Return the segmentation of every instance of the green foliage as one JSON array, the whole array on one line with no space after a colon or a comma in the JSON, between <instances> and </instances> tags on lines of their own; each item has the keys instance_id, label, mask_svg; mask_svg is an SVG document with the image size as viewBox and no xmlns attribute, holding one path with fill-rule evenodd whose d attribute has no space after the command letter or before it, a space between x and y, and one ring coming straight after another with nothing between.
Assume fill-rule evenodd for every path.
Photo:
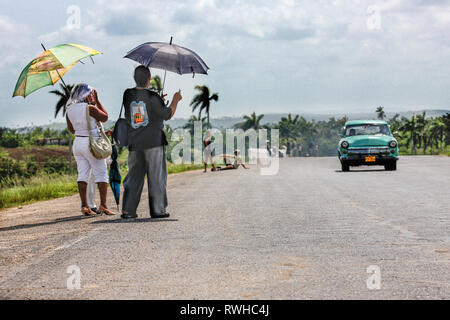
<instances>
[{"instance_id":1,"label":"green foliage","mask_svg":"<svg viewBox=\"0 0 450 320\"><path fill-rule=\"evenodd\" d=\"M193 99L190 104L190 107L191 105L193 113L198 107L199 109L199 114L198 118L201 119L201 115L203 111L204 109L207 115L207 119L208 125L210 122L210 113L211 101L218 101L219 97L218 93L215 93L210 96L210 91L208 87L206 86L195 86L195 89L199 91L199 94L195 95Z\"/></svg>"},{"instance_id":2,"label":"green foliage","mask_svg":"<svg viewBox=\"0 0 450 320\"><path fill-rule=\"evenodd\" d=\"M376 109L377 117L380 120L385 120L386 116L386 113L384 112L384 108L381 106Z\"/></svg>"},{"instance_id":3,"label":"green foliage","mask_svg":"<svg viewBox=\"0 0 450 320\"><path fill-rule=\"evenodd\" d=\"M391 130L394 127L398 133L396 136L399 142L401 154L435 154L446 153L447 148L450 144L450 115L448 114L442 117L432 118L426 118L426 112L421 113L423 114L414 115L409 119L403 117L400 122L396 119L390 119Z\"/></svg>"},{"instance_id":4,"label":"green foliage","mask_svg":"<svg viewBox=\"0 0 450 320\"><path fill-rule=\"evenodd\" d=\"M160 94L162 93L162 82L160 76L156 75L153 77L152 77L150 85L150 89Z\"/></svg>"},{"instance_id":5,"label":"green foliage","mask_svg":"<svg viewBox=\"0 0 450 320\"><path fill-rule=\"evenodd\" d=\"M43 169L46 173L50 174L59 173L69 173L69 164L66 158L64 157L58 157L56 158L48 158L44 164Z\"/></svg>"},{"instance_id":6,"label":"green foliage","mask_svg":"<svg viewBox=\"0 0 450 320\"><path fill-rule=\"evenodd\" d=\"M252 129L257 130L262 128L262 126L260 123L262 119L265 116L262 114L257 116L255 112L254 112L249 116L245 115L244 117L244 121L235 125L234 126L235 129L241 129L245 131Z\"/></svg>"},{"instance_id":7,"label":"green foliage","mask_svg":"<svg viewBox=\"0 0 450 320\"><path fill-rule=\"evenodd\" d=\"M3 185L5 180L10 179L13 177L17 177L17 176L21 177L26 175L26 171L25 168L19 161L9 158L5 157L7 158L0 158L0 185Z\"/></svg>"},{"instance_id":8,"label":"green foliage","mask_svg":"<svg viewBox=\"0 0 450 320\"><path fill-rule=\"evenodd\" d=\"M20 146L23 139L17 131L15 130L10 129L2 128L2 133L0 139L0 146L7 148L16 148Z\"/></svg>"},{"instance_id":9,"label":"green foliage","mask_svg":"<svg viewBox=\"0 0 450 320\"><path fill-rule=\"evenodd\" d=\"M178 173L195 170L201 169L204 167L203 164L196 164L198 165L190 164L183 164L175 165L169 162L167 168L168 174L173 174Z\"/></svg>"},{"instance_id":10,"label":"green foliage","mask_svg":"<svg viewBox=\"0 0 450 320\"><path fill-rule=\"evenodd\" d=\"M38 201L63 197L75 194L78 189L76 181L73 176L63 175L52 175L42 174L26 180L26 182L21 185L17 185L13 187L5 188L4 187L0 188L0 209L27 204Z\"/></svg>"},{"instance_id":11,"label":"green foliage","mask_svg":"<svg viewBox=\"0 0 450 320\"><path fill-rule=\"evenodd\" d=\"M53 90L48 93L50 93L55 95L59 98L56 105L55 106L55 117L56 119L58 115L61 111L64 118L66 111L66 104L70 97L70 94L74 86L75 85L68 84L67 87L62 84L60 84L61 89L59 90Z\"/></svg>"}]
</instances>

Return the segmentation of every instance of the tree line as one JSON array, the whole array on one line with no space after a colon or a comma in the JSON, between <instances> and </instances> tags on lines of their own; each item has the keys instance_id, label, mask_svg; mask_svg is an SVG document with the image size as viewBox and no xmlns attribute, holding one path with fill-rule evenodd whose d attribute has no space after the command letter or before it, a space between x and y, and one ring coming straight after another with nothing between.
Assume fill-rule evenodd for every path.
<instances>
[{"instance_id":1,"label":"tree line","mask_svg":"<svg viewBox=\"0 0 450 320\"><path fill-rule=\"evenodd\" d=\"M245 131L251 129L278 129L280 133L280 147L286 146L288 153L303 156L312 155L310 151L314 147L317 156L331 156L336 154L337 144L340 138L340 134L348 118L344 117L337 119L333 117L326 121L307 120L300 115L290 114L282 119L277 123L263 124L264 115L254 113L243 116L243 121L234 125L234 129L241 129ZM431 154L446 153L450 142L450 114L433 118L427 117L426 112L414 115L410 118L402 117L398 114L388 119L383 107L379 106L374 112L378 119L385 120L389 123L392 132L399 142L400 151L404 154ZM14 129L0 128L0 146L11 148L27 145L35 145L40 139L49 138L56 138L71 139L68 130L59 131L37 127L23 132ZM189 130L193 133L194 124L197 120L202 122L204 128L211 128L210 118L213 102L219 101L219 93L212 93L207 85L194 87L198 93L193 97L190 103L193 114L183 128ZM49 91L58 98L55 107L55 119L60 112L65 117L65 106L73 85L65 87L61 85L61 89ZM162 84L159 76L155 76L152 80L150 89L162 94ZM171 132L170 126L166 126L167 130Z\"/></svg>"}]
</instances>

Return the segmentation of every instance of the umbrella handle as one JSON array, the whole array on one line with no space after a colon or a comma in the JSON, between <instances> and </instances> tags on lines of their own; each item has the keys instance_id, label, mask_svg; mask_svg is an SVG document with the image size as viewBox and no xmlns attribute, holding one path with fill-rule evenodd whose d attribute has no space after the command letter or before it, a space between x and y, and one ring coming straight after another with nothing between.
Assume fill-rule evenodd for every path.
<instances>
[{"instance_id":1,"label":"umbrella handle","mask_svg":"<svg viewBox=\"0 0 450 320\"><path fill-rule=\"evenodd\" d=\"M162 88L161 95L163 95L164 91L166 76L167 70L165 70L163 84ZM173 37L174 36L171 36L169 45L172 45Z\"/></svg>"},{"instance_id":2,"label":"umbrella handle","mask_svg":"<svg viewBox=\"0 0 450 320\"><path fill-rule=\"evenodd\" d=\"M165 83L166 79L166 75L167 71L165 70L163 82L162 90L161 91L161 95L163 95L164 91Z\"/></svg>"}]
</instances>

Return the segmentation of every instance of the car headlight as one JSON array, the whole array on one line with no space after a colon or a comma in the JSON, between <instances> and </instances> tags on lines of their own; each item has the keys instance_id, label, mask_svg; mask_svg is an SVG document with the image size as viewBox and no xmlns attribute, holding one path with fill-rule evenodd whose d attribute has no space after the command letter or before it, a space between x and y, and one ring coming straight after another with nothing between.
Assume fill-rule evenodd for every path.
<instances>
[{"instance_id":1,"label":"car headlight","mask_svg":"<svg viewBox=\"0 0 450 320\"><path fill-rule=\"evenodd\" d=\"M342 148L347 149L349 147L349 143L347 141L343 141L341 144L341 146Z\"/></svg>"},{"instance_id":2,"label":"car headlight","mask_svg":"<svg viewBox=\"0 0 450 320\"><path fill-rule=\"evenodd\" d=\"M390 142L389 146L392 148L396 148L397 146L397 142L393 140L393 141Z\"/></svg>"}]
</instances>

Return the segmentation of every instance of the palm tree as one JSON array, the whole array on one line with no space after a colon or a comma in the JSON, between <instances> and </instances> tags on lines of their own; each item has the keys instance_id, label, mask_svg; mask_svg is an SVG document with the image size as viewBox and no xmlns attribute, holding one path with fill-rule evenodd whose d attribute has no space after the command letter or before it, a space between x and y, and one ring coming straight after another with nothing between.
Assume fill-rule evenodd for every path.
<instances>
[{"instance_id":1,"label":"palm tree","mask_svg":"<svg viewBox=\"0 0 450 320\"><path fill-rule=\"evenodd\" d=\"M56 119L60 111L62 111L62 115L65 116L67 110L66 109L66 104L70 97L70 94L74 86L70 84L66 86L60 84L61 88L61 91L57 90L53 90L48 93L50 93L55 95L59 97L59 99L55 107L55 117ZM73 171L72 156L72 136L69 132L69 171L72 176Z\"/></svg>"},{"instance_id":2,"label":"palm tree","mask_svg":"<svg viewBox=\"0 0 450 320\"><path fill-rule=\"evenodd\" d=\"M431 154L433 154L433 147L435 146L437 150L443 151L444 147L445 124L443 120L443 118L439 117L440 118L435 118L430 121L429 128L429 141L431 148Z\"/></svg>"},{"instance_id":3,"label":"palm tree","mask_svg":"<svg viewBox=\"0 0 450 320\"><path fill-rule=\"evenodd\" d=\"M310 140L314 139L314 138L317 133L317 128L316 124L314 120L310 121L306 120L304 117L300 117L298 126L300 135L306 139L306 140Z\"/></svg>"},{"instance_id":4,"label":"palm tree","mask_svg":"<svg viewBox=\"0 0 450 320\"><path fill-rule=\"evenodd\" d=\"M384 108L381 106L379 106L376 110L377 116L379 120L384 120L386 117L386 113L385 115Z\"/></svg>"},{"instance_id":5,"label":"palm tree","mask_svg":"<svg viewBox=\"0 0 450 320\"><path fill-rule=\"evenodd\" d=\"M403 134L409 134L406 141L406 145L408 148L411 143L412 147L412 153L414 156L417 152L416 148L417 144L418 137L417 130L416 116L414 114L411 119L408 119L404 117L402 119L402 124L399 129Z\"/></svg>"},{"instance_id":6,"label":"palm tree","mask_svg":"<svg viewBox=\"0 0 450 320\"><path fill-rule=\"evenodd\" d=\"M190 104L190 107L191 105L193 113L198 107L199 109L199 114L198 119L201 119L201 114L203 110L205 110L207 115L207 122L209 126L210 124L210 104L211 100L213 100L217 102L219 99L218 93L215 93L210 96L210 91L208 87L206 86L195 86L196 91L197 90L201 92L195 96L194 97Z\"/></svg>"},{"instance_id":7,"label":"palm tree","mask_svg":"<svg viewBox=\"0 0 450 320\"><path fill-rule=\"evenodd\" d=\"M155 91L160 95L163 89L162 86L162 82L160 76L156 75L151 79L150 88L151 90Z\"/></svg>"},{"instance_id":8,"label":"palm tree","mask_svg":"<svg viewBox=\"0 0 450 320\"><path fill-rule=\"evenodd\" d=\"M396 138L400 139L400 137L399 130L402 124L400 117L400 114L396 113L393 117L388 120L388 124L389 124L392 135Z\"/></svg>"},{"instance_id":9,"label":"palm tree","mask_svg":"<svg viewBox=\"0 0 450 320\"><path fill-rule=\"evenodd\" d=\"M426 154L426 150L428 146L429 130L429 126L428 121L426 118L426 111L424 111L421 115L417 115L416 118L416 130L418 133L418 148L421 148L423 145L423 152L424 156Z\"/></svg>"},{"instance_id":10,"label":"palm tree","mask_svg":"<svg viewBox=\"0 0 450 320\"><path fill-rule=\"evenodd\" d=\"M193 135L194 137L194 132L195 122L201 122L202 126L202 131L204 131L206 127L207 128L208 128L208 124L206 122L206 117L204 117L201 119L200 119L194 115L192 115L190 119L188 121L183 127L183 129L188 129L192 137Z\"/></svg>"},{"instance_id":11,"label":"palm tree","mask_svg":"<svg viewBox=\"0 0 450 320\"><path fill-rule=\"evenodd\" d=\"M443 121L445 126L444 132L445 140L444 138L445 144L446 146L450 144L450 113L447 113L447 114L441 117L442 121Z\"/></svg>"},{"instance_id":12,"label":"palm tree","mask_svg":"<svg viewBox=\"0 0 450 320\"><path fill-rule=\"evenodd\" d=\"M250 116L245 115L244 117L243 117L245 121L234 125L234 128L239 129L246 131L250 129L254 129L257 130L261 128L262 126L260 123L264 115L262 114L258 116L254 111Z\"/></svg>"},{"instance_id":13,"label":"palm tree","mask_svg":"<svg viewBox=\"0 0 450 320\"><path fill-rule=\"evenodd\" d=\"M280 131L281 136L287 138L287 139L291 138L295 138L298 136L298 132L300 120L300 116L298 115L297 115L293 118L291 114L288 114L288 117L282 117L278 125L278 127Z\"/></svg>"},{"instance_id":14,"label":"palm tree","mask_svg":"<svg viewBox=\"0 0 450 320\"><path fill-rule=\"evenodd\" d=\"M55 107L55 117L56 119L58 115L61 110L64 118L66 111L66 104L70 97L70 94L74 86L70 84L66 86L60 84L61 88L61 90L56 89L49 92L50 93L55 95L59 97L60 98L57 103Z\"/></svg>"}]
</instances>

